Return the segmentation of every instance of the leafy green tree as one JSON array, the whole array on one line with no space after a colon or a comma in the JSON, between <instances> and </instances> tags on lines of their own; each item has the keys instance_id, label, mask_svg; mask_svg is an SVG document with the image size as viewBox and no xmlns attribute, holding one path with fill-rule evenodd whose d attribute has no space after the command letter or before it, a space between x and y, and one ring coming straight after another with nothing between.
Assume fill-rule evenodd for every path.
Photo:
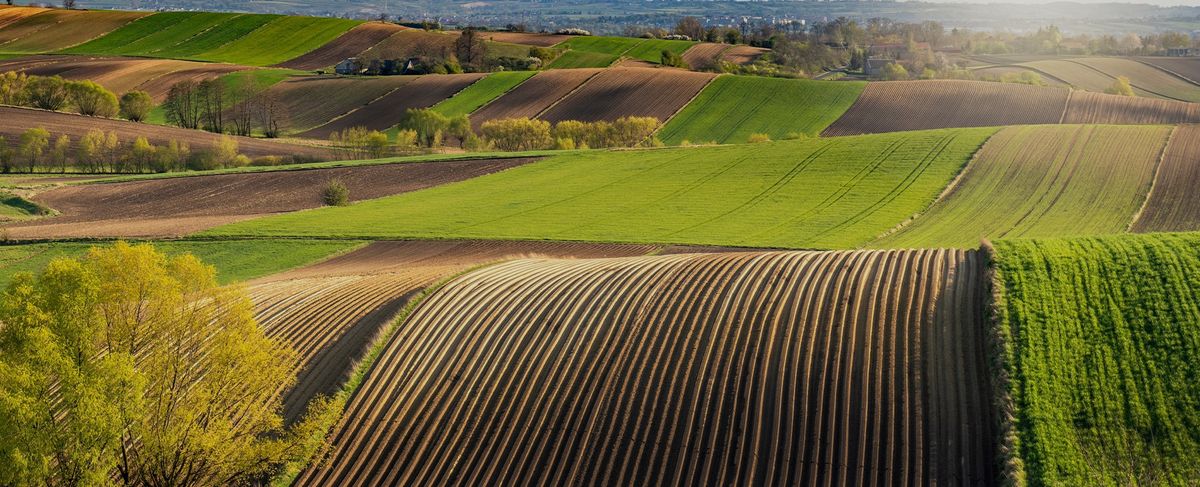
<instances>
[{"instance_id":1,"label":"leafy green tree","mask_svg":"<svg viewBox=\"0 0 1200 487\"><path fill-rule=\"evenodd\" d=\"M37 76L29 78L25 86L25 97L33 107L46 110L56 111L60 110L66 106L70 97L66 82L60 76L46 77Z\"/></svg>"},{"instance_id":2,"label":"leafy green tree","mask_svg":"<svg viewBox=\"0 0 1200 487\"><path fill-rule=\"evenodd\" d=\"M400 124L401 128L415 131L420 145L427 147L435 147L450 127L450 120L438 112L428 109L408 109Z\"/></svg>"},{"instance_id":3,"label":"leafy green tree","mask_svg":"<svg viewBox=\"0 0 1200 487\"><path fill-rule=\"evenodd\" d=\"M884 79L892 81L908 79L909 75L904 66L894 62L884 65L883 72Z\"/></svg>"},{"instance_id":4,"label":"leafy green tree","mask_svg":"<svg viewBox=\"0 0 1200 487\"><path fill-rule=\"evenodd\" d=\"M60 135L56 140L50 152L49 158L50 166L58 168L60 173L65 173L69 164L71 145L71 138L67 135Z\"/></svg>"},{"instance_id":5,"label":"leafy green tree","mask_svg":"<svg viewBox=\"0 0 1200 487\"><path fill-rule=\"evenodd\" d=\"M22 133L19 144L19 152L24 159L30 173L34 172L42 157L48 148L50 135L46 129L42 128L31 128Z\"/></svg>"},{"instance_id":6,"label":"leafy green tree","mask_svg":"<svg viewBox=\"0 0 1200 487\"><path fill-rule=\"evenodd\" d=\"M118 99L112 92L94 82L87 80L68 82L66 86L68 91L71 104L75 107L77 112L83 115L89 116L112 117L118 113Z\"/></svg>"},{"instance_id":7,"label":"leafy green tree","mask_svg":"<svg viewBox=\"0 0 1200 487\"><path fill-rule=\"evenodd\" d=\"M0 74L0 104L15 106L22 106L28 103L26 87L28 80L28 76L20 72L10 71Z\"/></svg>"},{"instance_id":8,"label":"leafy green tree","mask_svg":"<svg viewBox=\"0 0 1200 487\"><path fill-rule=\"evenodd\" d=\"M481 128L481 133L484 138L493 143L496 149L504 151L514 151L547 149L553 146L554 140L551 135L551 126L547 121L525 118L494 120L484 122Z\"/></svg>"},{"instance_id":9,"label":"leafy green tree","mask_svg":"<svg viewBox=\"0 0 1200 487\"><path fill-rule=\"evenodd\" d=\"M661 53L661 64L665 66L683 68L687 69L688 65L683 59L681 55L673 51L664 49Z\"/></svg>"},{"instance_id":10,"label":"leafy green tree","mask_svg":"<svg viewBox=\"0 0 1200 487\"><path fill-rule=\"evenodd\" d=\"M256 483L296 456L311 432L284 429L279 414L282 389L293 384L294 352L279 341L268 338L253 319L251 303L242 288L217 286L214 269L190 255L167 257L148 245L117 244L109 249L94 249L81 259L56 259L40 275L19 274L0 298L0 435L0 483L7 485L108 485L114 477L123 485L227 485Z\"/></svg>"},{"instance_id":11,"label":"leafy green tree","mask_svg":"<svg viewBox=\"0 0 1200 487\"><path fill-rule=\"evenodd\" d=\"M153 100L147 92L143 91L130 91L121 96L119 103L121 117L134 122L141 122L145 120L154 105Z\"/></svg>"}]
</instances>

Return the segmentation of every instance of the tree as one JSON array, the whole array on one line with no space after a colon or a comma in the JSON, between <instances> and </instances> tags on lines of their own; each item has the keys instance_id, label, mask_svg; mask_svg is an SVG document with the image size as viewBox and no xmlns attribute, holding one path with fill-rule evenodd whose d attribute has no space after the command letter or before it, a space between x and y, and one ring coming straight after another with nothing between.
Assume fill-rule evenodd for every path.
<instances>
[{"instance_id":1,"label":"tree","mask_svg":"<svg viewBox=\"0 0 1200 487\"><path fill-rule=\"evenodd\" d=\"M286 107L275 93L269 90L260 93L253 99L254 113L264 136L271 138L278 137L287 119L288 115Z\"/></svg>"},{"instance_id":2,"label":"tree","mask_svg":"<svg viewBox=\"0 0 1200 487\"><path fill-rule=\"evenodd\" d=\"M63 0L63 8L67 10L73 10L76 6L76 0Z\"/></svg>"},{"instance_id":3,"label":"tree","mask_svg":"<svg viewBox=\"0 0 1200 487\"><path fill-rule=\"evenodd\" d=\"M141 173L152 167L156 158L156 148L144 137L139 136L130 147L128 157L129 162L133 165L133 171Z\"/></svg>"},{"instance_id":4,"label":"tree","mask_svg":"<svg viewBox=\"0 0 1200 487\"><path fill-rule=\"evenodd\" d=\"M408 109L400 124L401 128L416 131L419 144L426 147L434 147L439 145L443 135L449 128L450 121L447 117L435 111L428 109Z\"/></svg>"},{"instance_id":5,"label":"tree","mask_svg":"<svg viewBox=\"0 0 1200 487\"><path fill-rule=\"evenodd\" d=\"M105 136L104 132L98 129L90 129L80 140L77 147L76 162L85 172L100 172L102 167L103 152L105 143Z\"/></svg>"},{"instance_id":6,"label":"tree","mask_svg":"<svg viewBox=\"0 0 1200 487\"><path fill-rule=\"evenodd\" d=\"M8 140L4 135L0 134L0 171L6 174L12 172L12 152L8 145Z\"/></svg>"},{"instance_id":7,"label":"tree","mask_svg":"<svg viewBox=\"0 0 1200 487\"><path fill-rule=\"evenodd\" d=\"M240 164L238 155L239 145L237 140L229 136L221 136L212 149L213 163L220 167L239 167L246 164Z\"/></svg>"},{"instance_id":8,"label":"tree","mask_svg":"<svg viewBox=\"0 0 1200 487\"><path fill-rule=\"evenodd\" d=\"M118 111L118 99L113 93L96 83L88 80L67 82L67 88L71 102L75 107L77 112L83 115L90 116L111 117L116 115Z\"/></svg>"},{"instance_id":9,"label":"tree","mask_svg":"<svg viewBox=\"0 0 1200 487\"><path fill-rule=\"evenodd\" d=\"M36 76L28 79L25 88L26 98L33 107L53 111L61 110L68 103L69 95L66 82L59 76L46 77Z\"/></svg>"},{"instance_id":10,"label":"tree","mask_svg":"<svg viewBox=\"0 0 1200 487\"><path fill-rule=\"evenodd\" d=\"M691 16L685 16L678 21L674 29L675 34L687 36L691 39L696 40L704 39L705 30L703 25L698 18Z\"/></svg>"},{"instance_id":11,"label":"tree","mask_svg":"<svg viewBox=\"0 0 1200 487\"><path fill-rule=\"evenodd\" d=\"M547 149L553 146L554 140L551 136L551 128L549 122L524 118L493 120L482 123L481 132L483 137L495 145L498 150L513 151Z\"/></svg>"},{"instance_id":12,"label":"tree","mask_svg":"<svg viewBox=\"0 0 1200 487\"><path fill-rule=\"evenodd\" d=\"M121 117L134 122L141 122L145 120L154 105L153 100L147 92L143 91L130 91L121 96L119 103L119 111Z\"/></svg>"},{"instance_id":13,"label":"tree","mask_svg":"<svg viewBox=\"0 0 1200 487\"><path fill-rule=\"evenodd\" d=\"M466 27L454 43L454 51L457 58L460 63L477 71L483 64L487 51L487 46L483 37L475 27Z\"/></svg>"},{"instance_id":14,"label":"tree","mask_svg":"<svg viewBox=\"0 0 1200 487\"><path fill-rule=\"evenodd\" d=\"M303 433L282 428L280 391L293 383L294 352L281 342L266 337L253 318L252 305L242 288L218 286L214 269L190 255L168 257L148 245L117 244L109 249L94 249L81 259L56 259L39 275L19 274L0 299L0 396L10 400L0 401L0 458L0 483L26 485L106 485L113 474L124 485L224 485L253 483L298 453Z\"/></svg>"},{"instance_id":15,"label":"tree","mask_svg":"<svg viewBox=\"0 0 1200 487\"><path fill-rule=\"evenodd\" d=\"M50 153L49 160L51 166L58 168L60 173L65 173L69 164L71 141L69 135L60 135L56 140Z\"/></svg>"},{"instance_id":16,"label":"tree","mask_svg":"<svg viewBox=\"0 0 1200 487\"><path fill-rule=\"evenodd\" d=\"M20 72L10 71L0 74L0 104L15 106L21 106L28 103L28 94L26 90L26 86L29 80L28 76Z\"/></svg>"},{"instance_id":17,"label":"tree","mask_svg":"<svg viewBox=\"0 0 1200 487\"><path fill-rule=\"evenodd\" d=\"M885 80L903 80L908 79L908 73L904 66L894 62L885 65L883 69L883 75Z\"/></svg>"},{"instance_id":18,"label":"tree","mask_svg":"<svg viewBox=\"0 0 1200 487\"><path fill-rule=\"evenodd\" d=\"M1105 91L1105 93L1123 96L1135 96L1135 94L1128 78L1124 76L1118 76L1110 86Z\"/></svg>"},{"instance_id":19,"label":"tree","mask_svg":"<svg viewBox=\"0 0 1200 487\"><path fill-rule=\"evenodd\" d=\"M668 49L661 50L661 64L665 66L682 68L686 69L689 67L680 54Z\"/></svg>"},{"instance_id":20,"label":"tree","mask_svg":"<svg viewBox=\"0 0 1200 487\"><path fill-rule=\"evenodd\" d=\"M33 173L49 145L50 134L45 128L30 128L21 134L19 144L19 152L24 159L28 167L28 172Z\"/></svg>"},{"instance_id":21,"label":"tree","mask_svg":"<svg viewBox=\"0 0 1200 487\"><path fill-rule=\"evenodd\" d=\"M202 110L202 102L199 97L198 84L190 79L175 84L171 87L163 104L167 121L172 124L184 128L197 129L200 125Z\"/></svg>"},{"instance_id":22,"label":"tree","mask_svg":"<svg viewBox=\"0 0 1200 487\"><path fill-rule=\"evenodd\" d=\"M197 98L200 103L200 117L204 130L215 133L225 133L225 110L226 106L225 85L220 79L210 79L200 82L197 86Z\"/></svg>"}]
</instances>

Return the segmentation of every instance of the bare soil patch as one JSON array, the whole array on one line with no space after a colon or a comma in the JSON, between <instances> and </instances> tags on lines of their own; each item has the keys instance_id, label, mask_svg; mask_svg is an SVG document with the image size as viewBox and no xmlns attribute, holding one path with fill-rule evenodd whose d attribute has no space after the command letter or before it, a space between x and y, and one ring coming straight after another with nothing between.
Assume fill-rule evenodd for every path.
<instances>
[{"instance_id":1,"label":"bare soil patch","mask_svg":"<svg viewBox=\"0 0 1200 487\"><path fill-rule=\"evenodd\" d=\"M332 66L347 58L354 57L370 49L404 28L394 24L381 22L371 22L357 26L330 42L310 52L278 65L279 67L303 70L313 70Z\"/></svg>"},{"instance_id":2,"label":"bare soil patch","mask_svg":"<svg viewBox=\"0 0 1200 487\"><path fill-rule=\"evenodd\" d=\"M714 74L662 68L609 68L597 75L573 93L565 97L539 117L553 123L565 120L576 120L588 122L604 120L609 121L628 116L654 117L664 122L674 115L714 78Z\"/></svg>"},{"instance_id":3,"label":"bare soil patch","mask_svg":"<svg viewBox=\"0 0 1200 487\"><path fill-rule=\"evenodd\" d=\"M559 69L540 72L508 92L471 114L471 121L477 131L484 121L500 119L521 118L535 118L555 103L600 72L604 69L580 68L582 69Z\"/></svg>"},{"instance_id":4,"label":"bare soil patch","mask_svg":"<svg viewBox=\"0 0 1200 487\"><path fill-rule=\"evenodd\" d=\"M282 102L288 115L287 125L289 130L301 131L324 125L339 117L365 106L398 88L414 80L414 77L398 76L368 78L346 77L308 77L294 78L277 84L269 90Z\"/></svg>"},{"instance_id":5,"label":"bare soil patch","mask_svg":"<svg viewBox=\"0 0 1200 487\"><path fill-rule=\"evenodd\" d=\"M569 39L573 36L544 33L494 32L484 32L484 37L493 41L541 47L551 47Z\"/></svg>"},{"instance_id":6,"label":"bare soil patch","mask_svg":"<svg viewBox=\"0 0 1200 487\"><path fill-rule=\"evenodd\" d=\"M301 137L327 139L331 133L354 127L365 127L372 130L387 130L401 121L406 111L413 108L428 108L452 96L476 81L486 76L485 72L468 74L415 76L411 81L403 84L386 95L364 106L326 124L300 134Z\"/></svg>"}]
</instances>

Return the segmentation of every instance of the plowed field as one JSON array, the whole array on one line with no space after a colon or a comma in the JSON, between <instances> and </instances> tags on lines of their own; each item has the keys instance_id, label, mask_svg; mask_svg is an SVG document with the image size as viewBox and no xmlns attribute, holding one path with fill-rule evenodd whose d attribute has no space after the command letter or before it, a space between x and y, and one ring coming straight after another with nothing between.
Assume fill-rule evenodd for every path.
<instances>
[{"instance_id":1,"label":"plowed field","mask_svg":"<svg viewBox=\"0 0 1200 487\"><path fill-rule=\"evenodd\" d=\"M484 37L493 41L541 47L550 47L571 38L571 36L539 33L501 32L483 32Z\"/></svg>"},{"instance_id":2,"label":"plowed field","mask_svg":"<svg viewBox=\"0 0 1200 487\"><path fill-rule=\"evenodd\" d=\"M147 91L160 103L174 83L187 79L198 80L208 79L249 68L237 65L183 61L117 57L45 56L33 56L19 60L11 60L0 67L0 71L22 71L29 75L48 76L58 75L71 80L93 80L118 95L137 89Z\"/></svg>"},{"instance_id":3,"label":"plowed field","mask_svg":"<svg viewBox=\"0 0 1200 487\"><path fill-rule=\"evenodd\" d=\"M144 12L96 11L70 10L52 9L23 18L5 26L0 32L0 52L18 52L25 53L52 52L86 42L105 34L134 20L150 14Z\"/></svg>"},{"instance_id":4,"label":"plowed field","mask_svg":"<svg viewBox=\"0 0 1200 487\"><path fill-rule=\"evenodd\" d=\"M1068 109L1063 118L1063 123L1116 124L1165 124L1200 123L1200 104L1175 101L1122 96L1083 92L1072 92Z\"/></svg>"},{"instance_id":5,"label":"plowed field","mask_svg":"<svg viewBox=\"0 0 1200 487\"><path fill-rule=\"evenodd\" d=\"M611 68L603 71L574 92L562 99L539 117L553 123L564 120L596 121L611 120L627 116L653 117L665 122L696 96L716 75L709 73L701 73L672 69L638 68Z\"/></svg>"},{"instance_id":6,"label":"plowed field","mask_svg":"<svg viewBox=\"0 0 1200 487\"><path fill-rule=\"evenodd\" d=\"M1200 184L1200 125L1179 126L1172 135L1157 174L1151 194L1141 215L1131 228L1134 232L1179 232L1200 230L1200 193L1196 192Z\"/></svg>"},{"instance_id":7,"label":"plowed field","mask_svg":"<svg viewBox=\"0 0 1200 487\"><path fill-rule=\"evenodd\" d=\"M828 136L833 136L914 130L936 128L994 126L1025 124L1051 124L1059 122L1067 103L1069 90L1013 84L951 80L870 82L863 93L845 114L823 133Z\"/></svg>"},{"instance_id":8,"label":"plowed field","mask_svg":"<svg viewBox=\"0 0 1200 487\"><path fill-rule=\"evenodd\" d=\"M415 29L403 29L386 38L364 53L363 57L370 59L399 59L406 58L412 55L418 50L418 46L428 49L444 50L446 53L451 51L456 37L448 34Z\"/></svg>"},{"instance_id":9,"label":"plowed field","mask_svg":"<svg viewBox=\"0 0 1200 487\"><path fill-rule=\"evenodd\" d=\"M956 186L926 212L898 233L877 243L883 247L934 246L974 247L984 238L1049 237L1119 233L1125 231L1145 200L1171 129L1166 127L1106 126L1040 126L1005 128L992 137L977 154Z\"/></svg>"},{"instance_id":10,"label":"plowed field","mask_svg":"<svg viewBox=\"0 0 1200 487\"><path fill-rule=\"evenodd\" d=\"M1192 58L1158 57L1144 57L1137 60L1144 62L1171 73L1186 79L1195 85L1200 85L1200 59Z\"/></svg>"},{"instance_id":11,"label":"plowed field","mask_svg":"<svg viewBox=\"0 0 1200 487\"><path fill-rule=\"evenodd\" d=\"M309 401L319 394L332 394L344 383L381 329L389 323L414 294L438 280L476 265L534 255L568 258L589 258L644 255L656 249L648 246L521 242L449 242L408 241L404 242L377 242L356 251L316 264L267 278L251 284L248 290L256 306L256 317L269 335L285 340L297 349L299 375L296 386L286 395L284 417L289 420L297 419Z\"/></svg>"},{"instance_id":12,"label":"plowed field","mask_svg":"<svg viewBox=\"0 0 1200 487\"><path fill-rule=\"evenodd\" d=\"M726 44L705 42L696 44L683 53L682 57L689 67L693 69L697 69L716 66L718 62L722 60L722 54L732 46Z\"/></svg>"},{"instance_id":13,"label":"plowed field","mask_svg":"<svg viewBox=\"0 0 1200 487\"><path fill-rule=\"evenodd\" d=\"M370 49L403 28L395 24L379 22L372 22L357 26L334 40L308 53L278 65L280 67L302 70L313 70L332 66L347 58L354 57Z\"/></svg>"},{"instance_id":14,"label":"plowed field","mask_svg":"<svg viewBox=\"0 0 1200 487\"><path fill-rule=\"evenodd\" d=\"M428 108L452 96L486 75L485 73L450 75L429 75L416 77L386 95L335 120L301 134L302 137L325 139L334 132L359 126L374 130L387 130L401 121L407 109L414 108Z\"/></svg>"},{"instance_id":15,"label":"plowed field","mask_svg":"<svg viewBox=\"0 0 1200 487\"><path fill-rule=\"evenodd\" d=\"M492 160L410 163L323 169L282 171L156 179L121 183L68 186L35 195L34 200L62 212L60 216L7 227L11 236L18 238L177 236L214 226L273 213L294 211L322 206L321 191L330 179L340 179L349 187L351 200L377 198L463 180L525 164L529 159Z\"/></svg>"},{"instance_id":16,"label":"plowed field","mask_svg":"<svg viewBox=\"0 0 1200 487\"><path fill-rule=\"evenodd\" d=\"M348 113L361 108L406 84L414 80L414 77L390 76L373 78L337 77L299 77L276 84L269 90L275 94L285 107L288 115L287 126L289 130L301 131L320 126Z\"/></svg>"},{"instance_id":17,"label":"plowed field","mask_svg":"<svg viewBox=\"0 0 1200 487\"><path fill-rule=\"evenodd\" d=\"M193 151L210 148L220 139L218 135L202 131L130 122L119 120L13 107L0 107L0 120L5 120L0 126L0 132L11 141L17 140L21 133L32 127L46 128L55 138L59 135L69 135L75 143L91 129L115 132L123 143L130 143L137 137L142 136L157 145L165 145L171 140L187 142ZM322 160L332 160L334 155L325 149L302 145L242 137L235 137L239 144L239 152L252 157L271 155L299 155Z\"/></svg>"},{"instance_id":18,"label":"plowed field","mask_svg":"<svg viewBox=\"0 0 1200 487\"><path fill-rule=\"evenodd\" d=\"M335 431L331 458L300 476L299 485L979 485L992 483L995 453L984 355L984 265L978 253L957 251L738 253L573 261L523 260L464 275L430 297L393 336Z\"/></svg>"},{"instance_id":19,"label":"plowed field","mask_svg":"<svg viewBox=\"0 0 1200 487\"><path fill-rule=\"evenodd\" d=\"M46 8L35 7L7 6L0 6L0 28L29 16L39 13L44 12Z\"/></svg>"},{"instance_id":20,"label":"plowed field","mask_svg":"<svg viewBox=\"0 0 1200 487\"><path fill-rule=\"evenodd\" d=\"M512 90L479 109L471 115L471 120L476 129L485 121L498 119L519 118L535 118L555 103L603 70L585 68L565 70L559 69L540 72Z\"/></svg>"},{"instance_id":21,"label":"plowed field","mask_svg":"<svg viewBox=\"0 0 1200 487\"><path fill-rule=\"evenodd\" d=\"M1125 76L1129 78L1132 86L1148 95L1161 98L1193 102L1200 102L1200 86L1191 83L1155 67L1126 58L1095 57L1078 59L1074 61L1100 71L1112 77Z\"/></svg>"}]
</instances>

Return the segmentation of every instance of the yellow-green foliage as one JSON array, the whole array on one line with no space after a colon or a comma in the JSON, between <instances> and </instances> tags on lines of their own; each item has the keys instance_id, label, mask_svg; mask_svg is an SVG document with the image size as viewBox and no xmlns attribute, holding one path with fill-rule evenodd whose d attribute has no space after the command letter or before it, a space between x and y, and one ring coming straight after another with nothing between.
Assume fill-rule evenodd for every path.
<instances>
[{"instance_id":1,"label":"yellow-green foliage","mask_svg":"<svg viewBox=\"0 0 1200 487\"><path fill-rule=\"evenodd\" d=\"M1029 485L1077 486L1200 485L1200 347L1200 234L1160 234L1049 240L997 241L995 262L1002 299L999 320L1000 332L1008 337L1004 353L1015 410L1017 448L1012 453L1024 466Z\"/></svg>"}]
</instances>

